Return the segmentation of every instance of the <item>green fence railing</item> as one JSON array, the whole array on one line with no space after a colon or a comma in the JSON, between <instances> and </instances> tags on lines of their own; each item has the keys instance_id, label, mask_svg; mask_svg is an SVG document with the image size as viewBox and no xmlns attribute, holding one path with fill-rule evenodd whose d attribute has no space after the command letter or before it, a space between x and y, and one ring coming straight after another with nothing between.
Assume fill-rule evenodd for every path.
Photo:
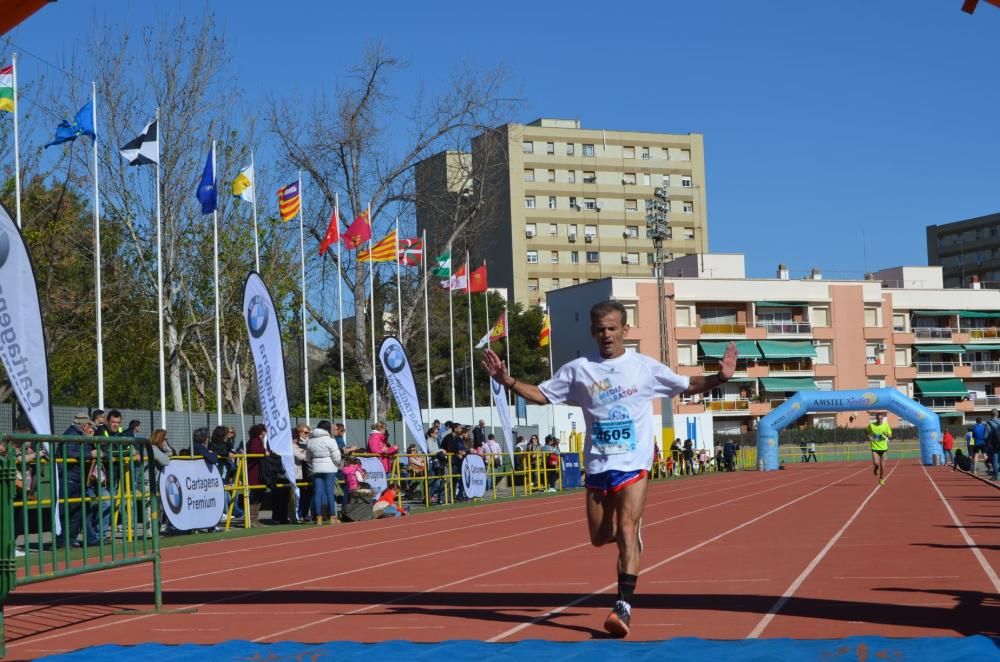
<instances>
[{"instance_id":1,"label":"green fence railing","mask_svg":"<svg viewBox=\"0 0 1000 662\"><path fill-rule=\"evenodd\" d=\"M23 585L112 568L145 563L153 565L153 608L162 609L159 538L160 512L155 466L151 446L146 439L123 437L59 436L7 434L0 436L0 656L4 656L4 606L11 592Z\"/></svg>"}]
</instances>

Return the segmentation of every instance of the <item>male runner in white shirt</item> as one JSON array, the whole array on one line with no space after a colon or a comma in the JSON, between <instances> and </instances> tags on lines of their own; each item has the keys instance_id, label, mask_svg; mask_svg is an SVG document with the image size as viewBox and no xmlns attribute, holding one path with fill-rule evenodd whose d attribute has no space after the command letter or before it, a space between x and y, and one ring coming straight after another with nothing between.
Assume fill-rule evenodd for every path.
<instances>
[{"instance_id":1,"label":"male runner in white shirt","mask_svg":"<svg viewBox=\"0 0 1000 662\"><path fill-rule=\"evenodd\" d=\"M653 460L653 426L652 403L654 398L706 392L728 381L734 373L737 357L736 345L732 342L724 354L718 375L682 377L648 356L625 350L624 342L628 329L626 308L618 302L606 301L591 308L591 333L598 346L598 352L572 361L561 367L552 378L536 386L513 379L497 354L490 350L484 352L483 365L491 377L530 402L538 404L565 403L583 408L587 431L584 456L586 479L586 509L591 542L595 547L616 541L618 548L618 598L603 626L615 637L625 637L629 632L631 607L640 567L641 537L639 529L646 498L648 470Z\"/></svg>"}]
</instances>

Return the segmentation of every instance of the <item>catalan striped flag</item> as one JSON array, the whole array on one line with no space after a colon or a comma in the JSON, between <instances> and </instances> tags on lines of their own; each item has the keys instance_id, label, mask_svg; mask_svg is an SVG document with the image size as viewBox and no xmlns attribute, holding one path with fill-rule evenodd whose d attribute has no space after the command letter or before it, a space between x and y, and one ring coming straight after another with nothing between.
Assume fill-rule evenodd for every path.
<instances>
[{"instance_id":1,"label":"catalan striped flag","mask_svg":"<svg viewBox=\"0 0 1000 662\"><path fill-rule=\"evenodd\" d=\"M282 221L287 222L296 216L299 212L301 204L299 185L298 181L278 189L278 194L279 210Z\"/></svg>"},{"instance_id":2,"label":"catalan striped flag","mask_svg":"<svg viewBox=\"0 0 1000 662\"><path fill-rule=\"evenodd\" d=\"M394 262L397 258L397 234L394 228L389 234L373 246L370 251L366 250L359 252L357 258L358 262Z\"/></svg>"},{"instance_id":3,"label":"catalan striped flag","mask_svg":"<svg viewBox=\"0 0 1000 662\"><path fill-rule=\"evenodd\" d=\"M545 314L543 321L542 328L540 333L538 346L541 348L548 346L550 342L550 335L551 331L549 314Z\"/></svg>"}]
</instances>

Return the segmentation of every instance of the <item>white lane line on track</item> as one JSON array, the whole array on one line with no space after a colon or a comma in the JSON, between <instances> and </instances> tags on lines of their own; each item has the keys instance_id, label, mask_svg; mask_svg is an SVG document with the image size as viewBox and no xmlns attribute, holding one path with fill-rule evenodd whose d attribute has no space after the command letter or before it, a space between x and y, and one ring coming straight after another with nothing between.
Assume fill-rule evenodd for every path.
<instances>
[{"instance_id":1,"label":"white lane line on track","mask_svg":"<svg viewBox=\"0 0 1000 662\"><path fill-rule=\"evenodd\" d=\"M22 642L12 642L7 646L8 650L16 646L25 646L67 636L71 636L81 633L123 625L132 622L151 618L157 614L146 614L128 618L66 631L31 637ZM323 577L315 577L305 581L301 581L269 588L218 600L186 606L195 609L213 604L217 604L231 599L240 598L294 587L344 575L352 574L361 570L371 570L397 563L397 561L391 561L373 566L368 565L363 568L347 570ZM699 509L682 513L654 522L649 522L644 526L650 526L685 517L689 515L744 499L792 486L805 481L816 479L815 474L807 477L786 483L780 483L772 487L728 500ZM409 561L417 560L439 554L451 553L457 550L474 547L526 535L534 535L538 532L533 530L475 543L441 550L417 556L409 557ZM325 619L319 622L324 622L383 606L386 604L373 605ZM400 600L429 592L433 592L460 582L453 583L433 588L400 598ZM461 580L467 581L498 572L505 568L498 568L488 572ZM131 588L148 587L150 583L145 583L138 586L118 589L106 593L112 593L127 590ZM589 543L582 543L572 547L559 550L555 554L564 552L582 546L589 546ZM579 525L576 521L570 521L555 526ZM745 487L747 483L742 483L723 490L716 490L719 492L738 487ZM660 502L656 505L666 503L675 504L678 498L670 501ZM557 511L548 510L538 515L550 514ZM765 484L773 481L769 479L757 481ZM536 557L528 561L521 562L521 564L531 562L541 557ZM344 550L332 550L328 553L340 553ZM294 560L300 557L296 556L286 560ZM487 523L492 526L496 521ZM833 469L825 473L833 473ZM519 517L514 519L522 519L525 517ZM855 475L857 472L848 476L849 477ZM281 636L278 634L268 636ZM682 497L682 500L690 497ZM693 495L692 498L699 495Z\"/></svg>"},{"instance_id":2,"label":"white lane line on track","mask_svg":"<svg viewBox=\"0 0 1000 662\"><path fill-rule=\"evenodd\" d=\"M676 580L657 580L649 582L651 584L669 584L692 583L698 584L713 583L732 583L755 582L769 582L774 580L766 578L739 578L737 579L698 579Z\"/></svg>"},{"instance_id":3,"label":"white lane line on track","mask_svg":"<svg viewBox=\"0 0 1000 662\"><path fill-rule=\"evenodd\" d=\"M791 584L746 637L748 639L754 639L758 638L791 597L819 564L829 551L861 513L866 506L883 486L877 484L854 512ZM887 477L891 476L899 465L898 460L893 466Z\"/></svg>"},{"instance_id":4,"label":"white lane line on track","mask_svg":"<svg viewBox=\"0 0 1000 662\"><path fill-rule=\"evenodd\" d=\"M929 576L836 576L832 579L839 580L925 580L935 580L958 579L960 576L951 576L931 575Z\"/></svg>"},{"instance_id":5,"label":"white lane line on track","mask_svg":"<svg viewBox=\"0 0 1000 662\"><path fill-rule=\"evenodd\" d=\"M936 493L964 540L979 563L992 585L995 593L1000 593L1000 579L992 567L986 560L980 549L957 516L938 487L935 481L927 471L926 467L922 466L925 475L930 482Z\"/></svg>"},{"instance_id":6,"label":"white lane line on track","mask_svg":"<svg viewBox=\"0 0 1000 662\"><path fill-rule=\"evenodd\" d=\"M640 571L640 576L647 573L712 543L728 535L755 523L798 502L817 494L830 487L849 479L868 468L864 467L846 476L786 503L688 548L650 566ZM609 591L618 586L616 581L600 589L546 613L542 616L509 629L485 641L492 643L503 640L527 628L575 606L595 596ZM817 476L809 476L813 479Z\"/></svg>"}]
</instances>

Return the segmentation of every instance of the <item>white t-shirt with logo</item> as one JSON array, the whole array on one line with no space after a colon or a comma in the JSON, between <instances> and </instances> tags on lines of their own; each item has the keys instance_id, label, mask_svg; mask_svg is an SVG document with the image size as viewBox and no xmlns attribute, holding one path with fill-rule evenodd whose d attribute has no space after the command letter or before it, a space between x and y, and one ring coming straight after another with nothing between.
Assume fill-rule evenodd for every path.
<instances>
[{"instance_id":1,"label":"white t-shirt with logo","mask_svg":"<svg viewBox=\"0 0 1000 662\"><path fill-rule=\"evenodd\" d=\"M652 402L657 397L673 397L685 391L689 385L689 378L675 373L651 357L627 349L624 356L606 360L597 353L576 359L562 366L551 379L538 386L550 403L575 405L583 409L587 432L584 453L585 472L590 475L610 470L631 471L650 468L653 459L654 433Z\"/></svg>"}]
</instances>

